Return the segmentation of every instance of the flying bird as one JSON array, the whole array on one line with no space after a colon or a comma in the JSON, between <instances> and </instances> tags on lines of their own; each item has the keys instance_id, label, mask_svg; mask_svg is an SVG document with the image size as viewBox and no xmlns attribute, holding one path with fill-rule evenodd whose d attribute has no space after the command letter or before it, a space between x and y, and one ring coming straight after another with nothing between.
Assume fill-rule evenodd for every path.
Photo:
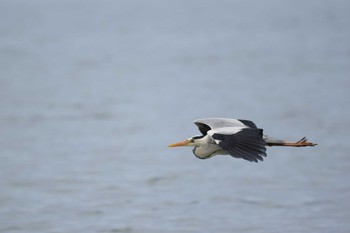
<instances>
[{"instance_id":1,"label":"flying bird","mask_svg":"<svg viewBox=\"0 0 350 233\"><path fill-rule=\"evenodd\" d=\"M289 142L271 138L266 135L263 135L263 129L258 128L252 121L248 120L221 118L207 118L203 119L199 119L194 121L202 135L198 136L194 136L186 140L169 145L169 147L189 146L193 147L193 154L200 159L206 159L220 154L223 155L230 155L236 158L241 158L251 162L263 161L263 157L266 157L266 146L279 146L302 147L313 146L318 145L308 141L305 137L296 142Z\"/></svg>"}]
</instances>

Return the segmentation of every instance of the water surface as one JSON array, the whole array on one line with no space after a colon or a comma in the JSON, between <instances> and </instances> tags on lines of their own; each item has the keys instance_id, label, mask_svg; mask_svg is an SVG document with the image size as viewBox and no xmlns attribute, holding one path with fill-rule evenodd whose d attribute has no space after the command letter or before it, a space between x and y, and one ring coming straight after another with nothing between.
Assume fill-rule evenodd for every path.
<instances>
[{"instance_id":1,"label":"water surface","mask_svg":"<svg viewBox=\"0 0 350 233\"><path fill-rule=\"evenodd\" d=\"M20 233L41 232L140 232L144 233L177 232L189 233L200 232L316 232L350 232L349 199L350 193L349 174L350 74L350 4L346 1L213 1L65 1L14 1L2 0L0 7L0 232ZM199 133L192 121L203 117L232 117L252 120L269 135L294 140L305 136L320 145L314 148L269 148L266 160L258 164L223 156L202 160L195 158L189 148L169 149L166 145Z\"/></svg>"}]
</instances>

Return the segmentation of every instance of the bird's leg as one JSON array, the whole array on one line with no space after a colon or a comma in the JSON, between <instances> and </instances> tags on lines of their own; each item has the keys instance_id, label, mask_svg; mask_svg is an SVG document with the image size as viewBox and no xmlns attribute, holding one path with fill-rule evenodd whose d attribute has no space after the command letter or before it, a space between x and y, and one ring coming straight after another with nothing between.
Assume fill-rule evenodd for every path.
<instances>
[{"instance_id":1,"label":"bird's leg","mask_svg":"<svg viewBox=\"0 0 350 233\"><path fill-rule=\"evenodd\" d=\"M312 146L318 145L311 142L307 141L307 140L304 136L303 138L296 142L286 142L280 145L283 146L299 147L302 147Z\"/></svg>"}]
</instances>

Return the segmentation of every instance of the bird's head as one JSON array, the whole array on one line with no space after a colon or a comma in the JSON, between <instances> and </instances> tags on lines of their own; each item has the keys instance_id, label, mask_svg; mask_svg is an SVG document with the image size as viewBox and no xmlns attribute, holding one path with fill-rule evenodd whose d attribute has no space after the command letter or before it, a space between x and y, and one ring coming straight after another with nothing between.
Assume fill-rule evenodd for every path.
<instances>
[{"instance_id":1,"label":"bird's head","mask_svg":"<svg viewBox=\"0 0 350 233\"><path fill-rule=\"evenodd\" d=\"M190 138L183 141L178 142L173 144L171 144L167 147L171 147L188 146L199 146L203 144L203 139L204 135L200 135L202 136L195 136Z\"/></svg>"}]
</instances>

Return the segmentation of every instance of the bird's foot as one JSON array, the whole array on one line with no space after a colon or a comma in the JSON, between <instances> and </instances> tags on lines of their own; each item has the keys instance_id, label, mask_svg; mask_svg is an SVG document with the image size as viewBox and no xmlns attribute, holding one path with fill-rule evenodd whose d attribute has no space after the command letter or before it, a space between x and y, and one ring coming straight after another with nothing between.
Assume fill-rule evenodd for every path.
<instances>
[{"instance_id":1,"label":"bird's foot","mask_svg":"<svg viewBox=\"0 0 350 233\"><path fill-rule=\"evenodd\" d=\"M310 146L312 147L318 145L311 142L307 141L306 137L304 137L298 141L296 143L295 142L293 146L298 147L305 147Z\"/></svg>"}]
</instances>

